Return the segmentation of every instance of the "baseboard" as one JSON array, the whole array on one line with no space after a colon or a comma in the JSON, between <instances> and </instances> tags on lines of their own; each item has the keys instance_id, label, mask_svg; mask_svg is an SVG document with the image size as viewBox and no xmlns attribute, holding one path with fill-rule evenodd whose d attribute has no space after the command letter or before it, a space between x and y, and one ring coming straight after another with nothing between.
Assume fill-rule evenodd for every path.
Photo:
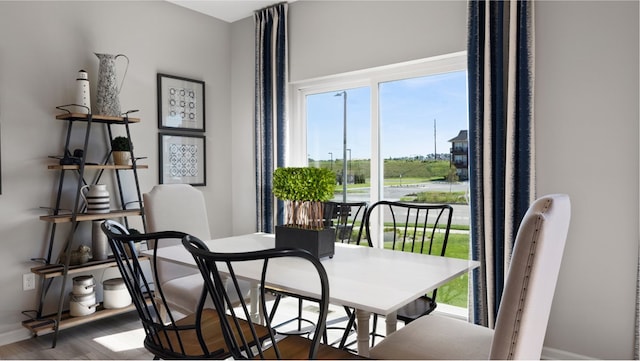
<instances>
[{"instance_id":1,"label":"baseboard","mask_svg":"<svg viewBox=\"0 0 640 361\"><path fill-rule=\"evenodd\" d=\"M17 342L31 338L32 336L31 332L25 328L20 324L16 324L15 329L1 333L0 334L0 346L1 346Z\"/></svg>"},{"instance_id":2,"label":"baseboard","mask_svg":"<svg viewBox=\"0 0 640 361\"><path fill-rule=\"evenodd\" d=\"M588 357L583 355L570 352L553 348L547 347L543 347L541 358L543 360L589 360L595 358Z\"/></svg>"}]
</instances>

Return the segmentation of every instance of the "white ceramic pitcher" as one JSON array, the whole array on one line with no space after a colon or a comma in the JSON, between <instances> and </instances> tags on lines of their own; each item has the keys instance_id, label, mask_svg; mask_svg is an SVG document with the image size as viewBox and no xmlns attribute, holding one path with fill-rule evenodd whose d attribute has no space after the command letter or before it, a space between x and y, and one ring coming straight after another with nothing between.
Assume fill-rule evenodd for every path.
<instances>
[{"instance_id":1,"label":"white ceramic pitcher","mask_svg":"<svg viewBox=\"0 0 640 361\"><path fill-rule=\"evenodd\" d=\"M84 200L87 207L87 213L110 213L110 196L105 184L95 184L93 185L86 185L81 188L81 195ZM85 193L85 190L89 190Z\"/></svg>"},{"instance_id":2,"label":"white ceramic pitcher","mask_svg":"<svg viewBox=\"0 0 640 361\"><path fill-rule=\"evenodd\" d=\"M95 114L111 116L121 116L119 98L119 94L121 90L129 63L129 58L123 54L114 55L108 54L93 53L99 58L99 69L98 76L97 93ZM116 67L115 60L119 57L126 59L126 68L119 88L116 79Z\"/></svg>"}]
</instances>

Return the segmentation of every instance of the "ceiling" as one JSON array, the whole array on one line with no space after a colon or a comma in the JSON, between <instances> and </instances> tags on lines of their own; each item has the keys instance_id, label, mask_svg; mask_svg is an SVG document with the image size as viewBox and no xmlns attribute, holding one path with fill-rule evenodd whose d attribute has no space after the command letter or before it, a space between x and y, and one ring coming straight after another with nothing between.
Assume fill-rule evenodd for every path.
<instances>
[{"instance_id":1,"label":"ceiling","mask_svg":"<svg viewBox=\"0 0 640 361\"><path fill-rule=\"evenodd\" d=\"M262 0L258 1L250 0L165 0L175 4L231 23L247 17L252 16L254 11L279 2L282 2L278 0Z\"/></svg>"}]
</instances>

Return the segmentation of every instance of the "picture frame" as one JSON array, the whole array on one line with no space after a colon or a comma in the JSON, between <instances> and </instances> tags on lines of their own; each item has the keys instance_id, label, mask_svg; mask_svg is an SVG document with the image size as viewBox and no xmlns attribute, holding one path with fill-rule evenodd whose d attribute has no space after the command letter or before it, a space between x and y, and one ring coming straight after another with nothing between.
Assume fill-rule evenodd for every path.
<instances>
[{"instance_id":1,"label":"picture frame","mask_svg":"<svg viewBox=\"0 0 640 361\"><path fill-rule=\"evenodd\" d=\"M159 184L189 184L195 186L206 186L206 140L205 135L193 134L159 133L159 137L158 141L159 147Z\"/></svg>"},{"instance_id":2,"label":"picture frame","mask_svg":"<svg viewBox=\"0 0 640 361\"><path fill-rule=\"evenodd\" d=\"M205 132L205 82L203 81L165 74L157 73L158 128L165 129Z\"/></svg>"}]
</instances>

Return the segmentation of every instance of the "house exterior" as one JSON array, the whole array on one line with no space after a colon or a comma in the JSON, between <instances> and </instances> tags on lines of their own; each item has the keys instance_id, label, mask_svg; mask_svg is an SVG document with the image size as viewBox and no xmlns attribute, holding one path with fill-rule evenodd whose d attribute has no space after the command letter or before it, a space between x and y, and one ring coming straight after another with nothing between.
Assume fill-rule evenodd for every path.
<instances>
[{"instance_id":1,"label":"house exterior","mask_svg":"<svg viewBox=\"0 0 640 361\"><path fill-rule=\"evenodd\" d=\"M468 130L461 130L457 136L449 140L450 143L452 143L450 152L451 156L450 161L452 165L456 167L456 172L460 181L464 181L468 180Z\"/></svg>"}]
</instances>

